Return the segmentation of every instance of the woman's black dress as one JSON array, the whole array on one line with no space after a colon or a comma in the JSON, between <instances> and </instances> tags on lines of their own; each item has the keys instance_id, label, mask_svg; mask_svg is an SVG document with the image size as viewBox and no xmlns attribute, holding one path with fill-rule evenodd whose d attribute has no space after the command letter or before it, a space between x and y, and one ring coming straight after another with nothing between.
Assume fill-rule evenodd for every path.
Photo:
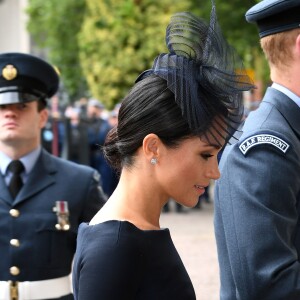
<instances>
[{"instance_id":1,"label":"woman's black dress","mask_svg":"<svg viewBox=\"0 0 300 300\"><path fill-rule=\"evenodd\" d=\"M195 292L190 279L173 243L168 229L156 230L141 230L128 221L117 221L113 220L90 226L85 223L80 225L76 252L73 270L73 283L75 300L127 300L131 299L150 300L196 300Z\"/></svg>"}]
</instances>

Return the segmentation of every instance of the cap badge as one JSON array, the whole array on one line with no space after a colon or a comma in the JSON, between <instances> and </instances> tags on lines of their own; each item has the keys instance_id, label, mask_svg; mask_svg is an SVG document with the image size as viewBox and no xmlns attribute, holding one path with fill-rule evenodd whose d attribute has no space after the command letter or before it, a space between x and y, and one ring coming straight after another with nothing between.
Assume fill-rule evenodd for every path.
<instances>
[{"instance_id":1,"label":"cap badge","mask_svg":"<svg viewBox=\"0 0 300 300\"><path fill-rule=\"evenodd\" d=\"M17 70L13 65L9 64L5 66L2 70L2 76L7 80L14 80L12 79L16 78L17 74Z\"/></svg>"}]
</instances>

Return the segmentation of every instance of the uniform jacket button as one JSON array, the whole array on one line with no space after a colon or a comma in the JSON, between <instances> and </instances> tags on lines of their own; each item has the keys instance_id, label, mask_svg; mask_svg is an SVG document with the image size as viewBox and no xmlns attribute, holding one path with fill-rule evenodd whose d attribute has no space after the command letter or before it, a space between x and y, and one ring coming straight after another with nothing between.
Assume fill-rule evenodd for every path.
<instances>
[{"instance_id":1,"label":"uniform jacket button","mask_svg":"<svg viewBox=\"0 0 300 300\"><path fill-rule=\"evenodd\" d=\"M19 247L20 245L20 241L17 239L11 239L10 242L11 245L15 247Z\"/></svg>"},{"instance_id":2,"label":"uniform jacket button","mask_svg":"<svg viewBox=\"0 0 300 300\"><path fill-rule=\"evenodd\" d=\"M16 276L20 274L20 269L18 267L14 266L13 265L10 269L10 274Z\"/></svg>"},{"instance_id":3,"label":"uniform jacket button","mask_svg":"<svg viewBox=\"0 0 300 300\"><path fill-rule=\"evenodd\" d=\"M19 210L15 209L11 209L9 212L11 216L17 218L20 214Z\"/></svg>"}]
</instances>

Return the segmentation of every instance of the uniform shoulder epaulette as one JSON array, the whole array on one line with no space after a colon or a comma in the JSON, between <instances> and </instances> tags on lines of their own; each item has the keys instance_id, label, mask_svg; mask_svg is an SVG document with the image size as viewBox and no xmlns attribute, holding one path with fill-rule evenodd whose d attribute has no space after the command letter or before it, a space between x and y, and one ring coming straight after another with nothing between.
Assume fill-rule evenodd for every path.
<instances>
[{"instance_id":1,"label":"uniform shoulder epaulette","mask_svg":"<svg viewBox=\"0 0 300 300\"><path fill-rule=\"evenodd\" d=\"M240 151L245 155L246 155L248 151L254 147L260 146L261 145L270 146L274 147L280 151L285 154L289 148L291 146L281 137L279 137L273 134L267 133L260 133L247 137L244 141L240 142L239 147Z\"/></svg>"}]
</instances>

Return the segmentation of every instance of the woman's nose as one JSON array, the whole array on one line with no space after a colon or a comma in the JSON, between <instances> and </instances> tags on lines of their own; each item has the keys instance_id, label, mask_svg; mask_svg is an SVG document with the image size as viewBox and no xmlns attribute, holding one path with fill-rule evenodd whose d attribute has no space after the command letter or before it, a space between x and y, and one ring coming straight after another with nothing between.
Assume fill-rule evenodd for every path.
<instances>
[{"instance_id":1,"label":"woman's nose","mask_svg":"<svg viewBox=\"0 0 300 300\"><path fill-rule=\"evenodd\" d=\"M209 177L211 179L216 180L220 178L220 170L219 172L218 162L216 162L218 161L214 162L210 169L208 171L207 177Z\"/></svg>"}]
</instances>

